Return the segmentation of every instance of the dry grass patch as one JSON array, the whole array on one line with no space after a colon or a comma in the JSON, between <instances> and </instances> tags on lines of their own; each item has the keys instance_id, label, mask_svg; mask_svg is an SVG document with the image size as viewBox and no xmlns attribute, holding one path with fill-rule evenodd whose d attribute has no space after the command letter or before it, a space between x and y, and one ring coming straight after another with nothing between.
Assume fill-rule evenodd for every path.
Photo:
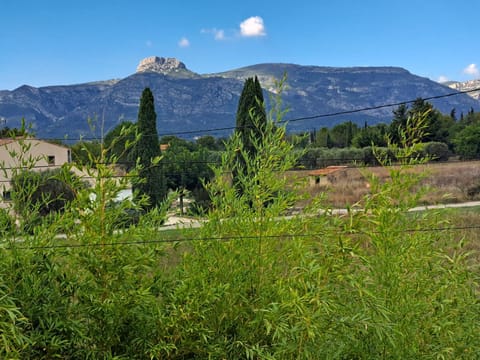
<instances>
[{"instance_id":1,"label":"dry grass patch","mask_svg":"<svg viewBox=\"0 0 480 360\"><path fill-rule=\"evenodd\" d=\"M301 184L300 191L305 196L305 200L301 201L297 206L304 206L313 198L325 194L326 204L333 207L343 207L357 203L370 191L370 186L367 178L369 174L373 174L386 182L389 176L387 167L377 167L359 168L351 167L328 175L317 184L312 184L309 170L291 171L287 175L292 181L296 181ZM472 161L468 162L432 163L424 165L417 165L409 171L419 172L426 171L426 177L421 183L429 188L428 194L421 198L422 204L452 203L476 200L480 200L480 161Z\"/></svg>"}]
</instances>

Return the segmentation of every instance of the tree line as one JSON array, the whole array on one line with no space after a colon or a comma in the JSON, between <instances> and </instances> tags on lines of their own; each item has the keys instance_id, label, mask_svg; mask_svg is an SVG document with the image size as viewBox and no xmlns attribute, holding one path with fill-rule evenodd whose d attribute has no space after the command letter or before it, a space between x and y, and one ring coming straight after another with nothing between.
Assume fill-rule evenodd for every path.
<instances>
[{"instance_id":1,"label":"tree line","mask_svg":"<svg viewBox=\"0 0 480 360\"><path fill-rule=\"evenodd\" d=\"M476 113L472 107L465 116L462 112L458 118L454 108L448 116L435 109L432 104L418 97L410 106L403 104L393 110L391 123L379 123L372 125L365 122L362 127L351 121L341 123L330 128L326 127L306 133L290 135L298 141L298 147L311 150L320 148L327 149L364 149L373 147L386 148L390 145L399 145L404 135L409 129L409 120L423 118L424 135L419 140L422 145L421 149L424 153L437 160L447 160L449 156L456 155L463 159L475 159L480 158L480 139L477 135L480 130L480 113ZM342 158L340 150L338 159Z\"/></svg>"}]
</instances>

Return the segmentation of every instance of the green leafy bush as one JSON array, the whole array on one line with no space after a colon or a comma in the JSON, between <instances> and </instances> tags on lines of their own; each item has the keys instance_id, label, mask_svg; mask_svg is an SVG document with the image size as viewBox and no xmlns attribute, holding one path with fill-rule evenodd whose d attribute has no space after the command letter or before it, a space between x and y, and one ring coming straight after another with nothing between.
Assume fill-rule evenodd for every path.
<instances>
[{"instance_id":1,"label":"green leafy bush","mask_svg":"<svg viewBox=\"0 0 480 360\"><path fill-rule=\"evenodd\" d=\"M3 236L7 236L7 235L12 233L12 232L15 228L15 222L13 217L9 214L8 210L1 208L0 209L0 235Z\"/></svg>"},{"instance_id":2,"label":"green leafy bush","mask_svg":"<svg viewBox=\"0 0 480 360\"><path fill-rule=\"evenodd\" d=\"M434 161L448 161L449 157L451 154L447 144L440 142L429 142L424 145L424 155Z\"/></svg>"},{"instance_id":3,"label":"green leafy bush","mask_svg":"<svg viewBox=\"0 0 480 360\"><path fill-rule=\"evenodd\" d=\"M74 199L78 190L86 185L77 179L66 167L57 169L41 171L26 170L15 174L11 180L13 205L15 210L22 218L23 229L28 233L32 233L42 222L53 222L55 219L55 213L63 212L66 208Z\"/></svg>"}]
</instances>

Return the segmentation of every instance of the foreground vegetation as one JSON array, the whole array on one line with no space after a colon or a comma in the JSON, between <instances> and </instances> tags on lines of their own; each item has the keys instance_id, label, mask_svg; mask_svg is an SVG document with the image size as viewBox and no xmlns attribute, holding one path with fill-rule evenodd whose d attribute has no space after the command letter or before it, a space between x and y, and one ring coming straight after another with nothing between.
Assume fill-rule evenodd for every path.
<instances>
[{"instance_id":1,"label":"foreground vegetation","mask_svg":"<svg viewBox=\"0 0 480 360\"><path fill-rule=\"evenodd\" d=\"M458 227L444 211L408 212L420 199L422 174L410 171L416 132L406 134L402 146L393 149L403 165L385 168L387 176L382 179L374 173L363 173L370 190L362 199L363 211L349 211L342 217L331 216L321 194L294 219L282 218L290 207L300 200L284 172L296 165L298 159L292 144L285 141L285 128L271 121L264 126L253 157L246 151L237 132L227 144L219 166L215 167L212 181L206 184L212 203L207 224L182 235L160 232L168 203L142 214L138 223L119 230L118 220L126 209L141 207L144 197L112 206L112 201L127 184L116 178L102 150L94 168L85 168L96 180L93 187L79 186L75 177L62 178L76 190L75 198L27 233L15 226L5 226L0 254L0 357L14 359L449 359L475 359L480 352L480 332L479 272L468 237L459 237ZM243 190L240 195L231 184L231 169L238 165L238 154L245 160L236 180ZM8 213L2 212L2 221L11 225ZM280 109L272 118L282 118Z\"/></svg>"}]
</instances>

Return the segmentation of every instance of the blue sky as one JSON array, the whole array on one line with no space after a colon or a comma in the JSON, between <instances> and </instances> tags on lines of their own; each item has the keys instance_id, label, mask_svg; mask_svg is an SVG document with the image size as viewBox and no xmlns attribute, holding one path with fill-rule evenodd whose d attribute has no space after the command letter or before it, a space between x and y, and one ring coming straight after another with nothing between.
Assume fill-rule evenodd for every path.
<instances>
[{"instance_id":1,"label":"blue sky","mask_svg":"<svg viewBox=\"0 0 480 360\"><path fill-rule=\"evenodd\" d=\"M176 57L185 63L189 69L201 74L223 71L263 62L279 62L325 66L400 66L415 74L433 79L465 80L480 78L479 16L480 12L480 0L440 0L430 1L408 0L346 0L288 1L280 0L204 1L119 0L0 0L0 89L11 90L23 84L38 86L79 83L125 77L135 72L136 66L142 58L150 56Z\"/></svg>"}]
</instances>

